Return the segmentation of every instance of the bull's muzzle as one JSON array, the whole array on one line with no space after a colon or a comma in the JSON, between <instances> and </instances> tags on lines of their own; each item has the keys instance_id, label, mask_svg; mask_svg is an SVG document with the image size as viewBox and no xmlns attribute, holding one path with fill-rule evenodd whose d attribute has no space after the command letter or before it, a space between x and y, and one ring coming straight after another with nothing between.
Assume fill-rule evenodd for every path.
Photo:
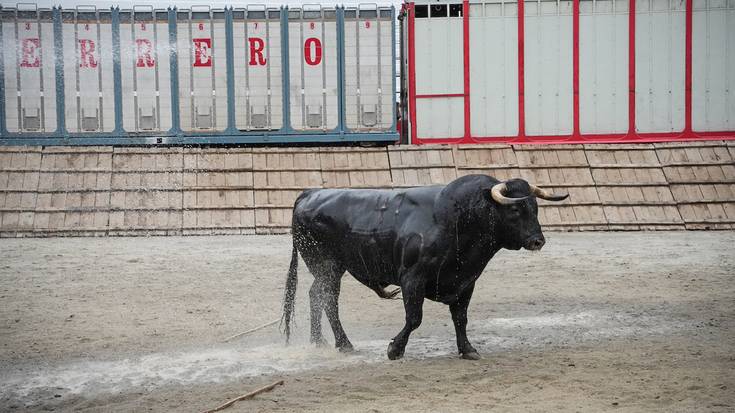
<instances>
[{"instance_id":1,"label":"bull's muzzle","mask_svg":"<svg viewBox=\"0 0 735 413\"><path fill-rule=\"evenodd\" d=\"M524 246L525 249L532 251L536 251L541 250L541 249L545 244L545 238L541 235L539 236L533 236L529 238L526 242Z\"/></svg>"}]
</instances>

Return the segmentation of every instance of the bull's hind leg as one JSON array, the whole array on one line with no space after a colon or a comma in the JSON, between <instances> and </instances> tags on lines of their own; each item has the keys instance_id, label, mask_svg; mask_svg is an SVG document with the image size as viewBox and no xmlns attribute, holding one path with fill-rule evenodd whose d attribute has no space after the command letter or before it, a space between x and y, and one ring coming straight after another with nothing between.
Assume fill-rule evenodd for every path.
<instances>
[{"instance_id":1,"label":"bull's hind leg","mask_svg":"<svg viewBox=\"0 0 735 413\"><path fill-rule=\"evenodd\" d=\"M326 283L325 306L325 311L335 338L335 347L344 352L349 352L353 350L353 347L346 335L341 324L339 317L339 307L338 303L342 276L345 271L334 271Z\"/></svg>"},{"instance_id":2,"label":"bull's hind leg","mask_svg":"<svg viewBox=\"0 0 735 413\"><path fill-rule=\"evenodd\" d=\"M323 339L321 324L322 312L324 304L324 298L325 294L324 289L324 280L312 271L315 278L309 292L310 302L310 342L317 345L326 345L326 341Z\"/></svg>"},{"instance_id":3,"label":"bull's hind leg","mask_svg":"<svg viewBox=\"0 0 735 413\"><path fill-rule=\"evenodd\" d=\"M353 347L349 341L341 325L338 314L338 300L344 268L339 267L336 263L330 260L317 261L305 258L307 265L314 276L314 282L310 290L311 328L311 342L320 345L326 344L322 332L321 324L322 310L325 311L335 337L335 346L342 351L351 351Z\"/></svg>"}]
</instances>

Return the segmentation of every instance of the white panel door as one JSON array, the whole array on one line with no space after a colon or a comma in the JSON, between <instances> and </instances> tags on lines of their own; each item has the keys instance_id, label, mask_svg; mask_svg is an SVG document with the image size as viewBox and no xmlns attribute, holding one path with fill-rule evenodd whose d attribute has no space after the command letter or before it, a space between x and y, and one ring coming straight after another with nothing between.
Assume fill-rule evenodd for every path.
<instances>
[{"instance_id":1,"label":"white panel door","mask_svg":"<svg viewBox=\"0 0 735 413\"><path fill-rule=\"evenodd\" d=\"M636 0L636 44L635 48L636 70L636 128L638 132L676 132L684 130L685 119L685 0Z\"/></svg>"},{"instance_id":2,"label":"white panel door","mask_svg":"<svg viewBox=\"0 0 735 413\"><path fill-rule=\"evenodd\" d=\"M258 8L246 10L234 10L233 15L235 86L235 106L236 127L241 130L279 130L283 124L282 63L280 10Z\"/></svg>"},{"instance_id":3,"label":"white panel door","mask_svg":"<svg viewBox=\"0 0 735 413\"><path fill-rule=\"evenodd\" d=\"M384 130L391 127L393 123L392 66L392 9L361 9L350 8L345 11L345 109L346 125L349 129L358 131Z\"/></svg>"},{"instance_id":4,"label":"white panel door","mask_svg":"<svg viewBox=\"0 0 735 413\"><path fill-rule=\"evenodd\" d=\"M56 108L56 91L53 24L50 10L39 10L25 11L5 10L0 12L2 23L4 71L6 128L9 132L24 133L53 132L57 129Z\"/></svg>"},{"instance_id":5,"label":"white panel door","mask_svg":"<svg viewBox=\"0 0 735 413\"><path fill-rule=\"evenodd\" d=\"M128 132L166 132L172 127L171 119L172 113L170 93L170 55L168 13L164 10L149 10L139 11L121 11L120 33L123 112L123 128Z\"/></svg>"},{"instance_id":6,"label":"white panel door","mask_svg":"<svg viewBox=\"0 0 735 413\"><path fill-rule=\"evenodd\" d=\"M177 12L177 42L179 81L179 97L181 129L188 132L209 131L221 131L227 127L227 75L225 25L224 11L195 10Z\"/></svg>"},{"instance_id":7,"label":"white panel door","mask_svg":"<svg viewBox=\"0 0 735 413\"><path fill-rule=\"evenodd\" d=\"M78 9L78 10L63 10L62 15L62 23L64 60L65 112L66 128L71 133L109 132L115 129L112 33L111 14L109 10Z\"/></svg>"},{"instance_id":8,"label":"white panel door","mask_svg":"<svg viewBox=\"0 0 735 413\"><path fill-rule=\"evenodd\" d=\"M518 54L517 1L500 1L484 3L470 4L469 16L470 34L470 86L471 130L472 136L482 137L513 136L518 134Z\"/></svg>"},{"instance_id":9,"label":"white panel door","mask_svg":"<svg viewBox=\"0 0 735 413\"><path fill-rule=\"evenodd\" d=\"M327 130L336 128L339 123L337 57L337 39L336 16L334 9L307 10L289 9L289 60L290 82L290 111L291 127L296 130Z\"/></svg>"},{"instance_id":10,"label":"white panel door","mask_svg":"<svg viewBox=\"0 0 735 413\"><path fill-rule=\"evenodd\" d=\"M692 73L692 128L696 131L735 131L735 0L694 0L693 22Z\"/></svg>"},{"instance_id":11,"label":"white panel door","mask_svg":"<svg viewBox=\"0 0 735 413\"><path fill-rule=\"evenodd\" d=\"M525 4L524 79L525 115L526 135L567 135L572 133L573 127L573 46L572 1L541 1L525 1Z\"/></svg>"},{"instance_id":12,"label":"white panel door","mask_svg":"<svg viewBox=\"0 0 735 413\"><path fill-rule=\"evenodd\" d=\"M579 93L580 129L582 134L601 134L624 133L628 131L628 69L629 65L628 52L628 0L582 0L580 4L579 63Z\"/></svg>"},{"instance_id":13,"label":"white panel door","mask_svg":"<svg viewBox=\"0 0 735 413\"><path fill-rule=\"evenodd\" d=\"M464 94L464 76L463 23L461 17L432 17L430 18L416 18L414 28L415 62L414 60L417 101L416 99L416 133L419 138L455 138L464 136L464 96L421 98L421 95Z\"/></svg>"}]
</instances>

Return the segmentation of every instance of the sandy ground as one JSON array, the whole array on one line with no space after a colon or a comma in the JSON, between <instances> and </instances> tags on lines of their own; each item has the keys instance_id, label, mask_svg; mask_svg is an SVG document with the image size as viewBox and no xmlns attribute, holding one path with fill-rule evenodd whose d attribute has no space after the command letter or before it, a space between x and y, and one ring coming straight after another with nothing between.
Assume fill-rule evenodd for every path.
<instances>
[{"instance_id":1,"label":"sandy ground","mask_svg":"<svg viewBox=\"0 0 735 413\"><path fill-rule=\"evenodd\" d=\"M477 362L458 359L448 307L428 301L422 326L412 335L403 360L392 362L385 357L386 344L402 328L403 312L401 301L382 300L347 275L340 300L343 324L357 351L347 355L307 344L309 274L301 264L297 306L297 338L286 347L276 325L224 344L223 338L278 318L291 244L289 236L38 239L0 240L0 411L202 411L265 384L284 378L286 384L253 400L239 402L225 412L280 411L681 411L735 411L735 232L664 232L660 233L551 233L541 253L501 251L478 282L469 313L469 337L485 358Z\"/></svg>"}]
</instances>

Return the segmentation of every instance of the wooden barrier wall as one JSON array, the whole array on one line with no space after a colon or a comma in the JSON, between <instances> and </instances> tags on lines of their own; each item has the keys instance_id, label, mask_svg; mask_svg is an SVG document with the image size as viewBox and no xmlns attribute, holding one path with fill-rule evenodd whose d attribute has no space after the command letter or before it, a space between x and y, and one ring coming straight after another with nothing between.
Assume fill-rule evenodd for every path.
<instances>
[{"instance_id":1,"label":"wooden barrier wall","mask_svg":"<svg viewBox=\"0 0 735 413\"><path fill-rule=\"evenodd\" d=\"M0 147L0 236L71 236L282 233L289 230L292 204L302 189L315 187L354 188L399 188L447 182L465 174L484 173L503 179L521 177L543 187L570 192L570 198L562 203L540 202L539 219L547 230L632 230L735 229L735 142L698 142L648 144L546 145L396 146L377 148L226 148Z\"/></svg>"}]
</instances>

